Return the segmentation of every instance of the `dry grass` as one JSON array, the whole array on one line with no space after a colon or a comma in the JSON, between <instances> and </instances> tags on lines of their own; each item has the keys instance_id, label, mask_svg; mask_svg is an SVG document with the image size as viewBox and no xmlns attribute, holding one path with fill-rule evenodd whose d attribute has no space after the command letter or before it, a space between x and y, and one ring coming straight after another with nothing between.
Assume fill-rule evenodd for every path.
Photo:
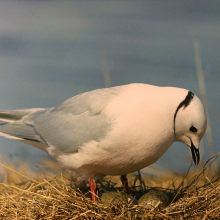
<instances>
[{"instance_id":1,"label":"dry grass","mask_svg":"<svg viewBox=\"0 0 220 220\"><path fill-rule=\"evenodd\" d=\"M153 208L151 210L147 210L140 206L128 204L126 198L123 201L108 205L102 204L97 195L97 203L93 203L90 198L89 187L87 182L79 182L73 179L69 173L64 173L60 176L56 176L49 170L42 175L36 174L32 172L25 166L21 165L17 174L9 167L1 171L6 177L0 188L0 219L63 219L61 220L70 219L218 219L220 215L220 178L217 173L212 173L211 170L212 163L216 160L217 156L206 163L202 168L196 171L191 171L185 176L181 175L179 176L173 175L154 178L153 179L143 175L143 180L145 184L152 187L143 187L144 193L153 190L160 190L167 194L171 201L171 204L163 210L157 211ZM121 191L124 189L120 186L118 177L108 178L98 181L98 194L107 191ZM134 196L139 199L143 192L140 190L139 183L135 175L128 175L129 181ZM55 171L57 168L54 162L48 161Z\"/></svg>"}]
</instances>

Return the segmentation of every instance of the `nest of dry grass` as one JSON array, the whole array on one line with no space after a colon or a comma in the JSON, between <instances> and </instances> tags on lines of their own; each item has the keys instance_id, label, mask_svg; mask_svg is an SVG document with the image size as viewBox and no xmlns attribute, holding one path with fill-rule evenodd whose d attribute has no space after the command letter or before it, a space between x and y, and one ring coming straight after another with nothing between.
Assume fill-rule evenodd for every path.
<instances>
[{"instance_id":1,"label":"nest of dry grass","mask_svg":"<svg viewBox=\"0 0 220 220\"><path fill-rule=\"evenodd\" d=\"M84 182L79 182L71 178L71 175L64 178L64 175L52 177L48 180L41 176L32 180L31 175L25 176L9 167L4 166L7 170L7 183L0 183L0 219L45 219L60 219L64 220L77 219L219 219L220 213L220 178L217 172L211 172L211 165L218 155L206 163L200 170L194 171L189 171L187 175L158 177L153 180L143 175L142 180L145 184L142 190L140 189L139 182L136 176L128 176L133 194L138 199L144 193L154 190L159 190L164 192L169 198L171 202L169 206L162 210L158 210L153 207L150 211L141 206L129 204L126 198L122 201L107 205L102 203L98 196L107 191L122 191L123 187L118 187L116 179L103 179L98 182L98 188L97 203L93 203L90 198L89 187L88 183ZM146 187L147 184L161 186L161 183L167 184L167 187Z\"/></svg>"}]
</instances>

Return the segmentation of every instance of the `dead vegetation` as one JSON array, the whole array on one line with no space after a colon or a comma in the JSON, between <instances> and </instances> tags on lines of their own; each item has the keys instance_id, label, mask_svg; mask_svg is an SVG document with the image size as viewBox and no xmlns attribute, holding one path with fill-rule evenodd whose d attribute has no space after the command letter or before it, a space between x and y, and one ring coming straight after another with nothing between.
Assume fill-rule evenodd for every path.
<instances>
[{"instance_id":1,"label":"dead vegetation","mask_svg":"<svg viewBox=\"0 0 220 220\"><path fill-rule=\"evenodd\" d=\"M171 202L169 206L162 210L158 211L154 208L147 210L141 206L129 204L125 196L124 200L110 205L103 204L99 198L102 193L108 191L124 191L119 182L119 177L111 178L107 178L98 181L97 203L93 203L90 198L89 187L87 182L79 182L73 179L69 173L64 173L58 176L48 170L46 173L40 175L32 172L25 166L21 165L18 172L8 166L1 169L1 173L4 177L0 186L0 219L56 219L68 220L73 219L204 219L219 219L220 213L220 178L218 173L213 173L211 168L213 163L219 155L209 160L204 166L197 170L189 170L188 174L178 176L174 175L152 178L145 176L141 176L144 183L142 191L139 185L139 179L134 175L130 174L128 178L134 196L138 199L147 192L154 190L159 190L164 192L169 198ZM51 161L53 168L56 170L56 165Z\"/></svg>"}]
</instances>

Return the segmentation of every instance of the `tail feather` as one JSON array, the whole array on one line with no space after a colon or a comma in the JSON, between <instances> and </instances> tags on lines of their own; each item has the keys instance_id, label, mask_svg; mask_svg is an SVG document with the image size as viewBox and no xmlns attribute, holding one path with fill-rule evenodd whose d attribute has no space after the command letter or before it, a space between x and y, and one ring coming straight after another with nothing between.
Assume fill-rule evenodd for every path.
<instances>
[{"instance_id":1,"label":"tail feather","mask_svg":"<svg viewBox=\"0 0 220 220\"><path fill-rule=\"evenodd\" d=\"M0 121L9 122L13 122L19 120L26 115L37 111L39 110L43 110L40 108L34 108L30 109L27 109L6 111L1 111L0 114Z\"/></svg>"},{"instance_id":2,"label":"tail feather","mask_svg":"<svg viewBox=\"0 0 220 220\"><path fill-rule=\"evenodd\" d=\"M48 109L35 108L30 109L14 110L8 111L4 111L0 112L0 136L2 136L6 138L13 139L20 141L38 148L47 152L46 149L48 146L44 140L38 135L35 129L31 124L32 123L26 123L24 119L24 117L30 115L30 118L27 118L27 122L28 122L35 116L43 111L45 111Z\"/></svg>"},{"instance_id":3,"label":"tail feather","mask_svg":"<svg viewBox=\"0 0 220 220\"><path fill-rule=\"evenodd\" d=\"M39 141L38 136L35 131L33 127L29 125L24 124L21 120L19 120L13 123L8 123L2 126L0 126L0 132L9 136L11 136L15 138L22 139L26 139L35 141Z\"/></svg>"},{"instance_id":4,"label":"tail feather","mask_svg":"<svg viewBox=\"0 0 220 220\"><path fill-rule=\"evenodd\" d=\"M23 121L23 117L37 112L42 109L37 108L34 108L30 109L14 110L4 111L0 112L0 136L4 136L8 138L19 139L24 139L33 141L37 141L44 142L39 136L32 125L27 124Z\"/></svg>"}]
</instances>

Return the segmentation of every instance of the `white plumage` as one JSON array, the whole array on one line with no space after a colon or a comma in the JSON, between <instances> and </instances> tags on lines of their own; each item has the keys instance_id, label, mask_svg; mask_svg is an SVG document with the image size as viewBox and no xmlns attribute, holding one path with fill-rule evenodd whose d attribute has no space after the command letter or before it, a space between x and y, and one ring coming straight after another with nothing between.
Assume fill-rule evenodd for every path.
<instances>
[{"instance_id":1,"label":"white plumage","mask_svg":"<svg viewBox=\"0 0 220 220\"><path fill-rule=\"evenodd\" d=\"M180 141L184 143L191 149L194 161L197 165L199 161L199 143L205 132L206 128L206 116L202 103L193 93L181 88L165 87L160 87L144 84L130 84L121 86L96 90L75 96L62 103L56 107L45 109L31 109L8 111L0 112L0 120L6 122L0 125L0 135L19 140L39 148L47 152L53 157L65 168L75 171L78 176L83 179L93 178L108 175L123 175L143 168L157 161L175 141Z\"/></svg>"}]
</instances>

